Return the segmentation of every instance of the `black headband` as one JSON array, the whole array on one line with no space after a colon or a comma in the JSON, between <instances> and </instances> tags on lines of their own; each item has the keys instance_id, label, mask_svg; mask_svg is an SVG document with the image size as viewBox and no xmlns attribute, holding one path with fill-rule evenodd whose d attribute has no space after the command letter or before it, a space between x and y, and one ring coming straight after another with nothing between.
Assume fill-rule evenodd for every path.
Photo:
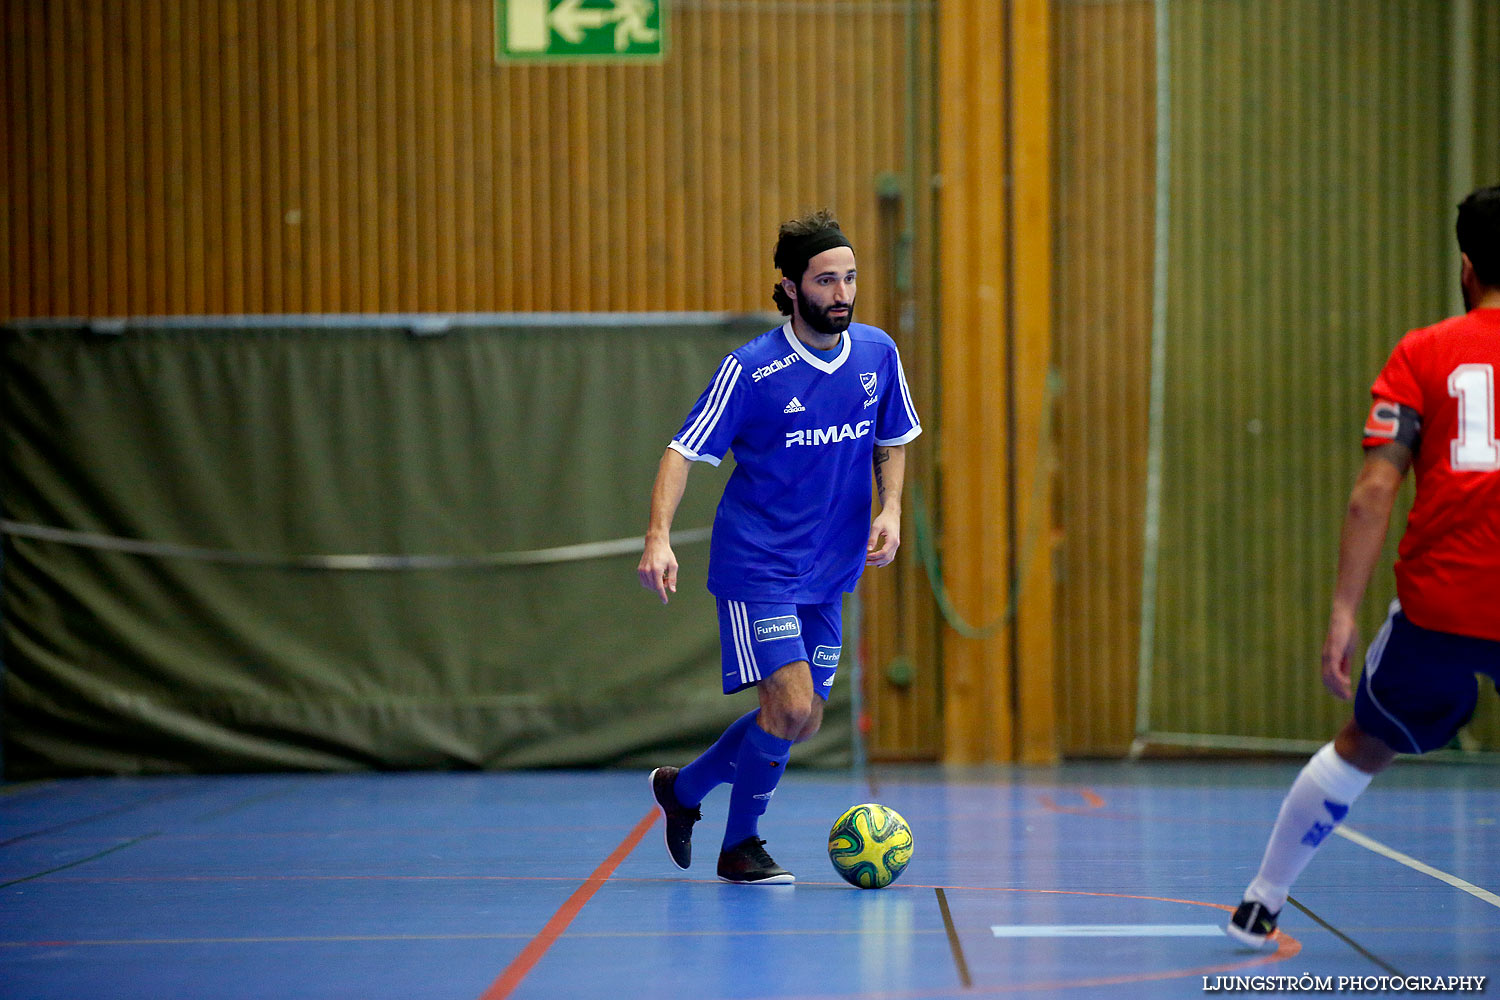
<instances>
[{"instance_id":1,"label":"black headband","mask_svg":"<svg viewBox=\"0 0 1500 1000\"><path fill-rule=\"evenodd\" d=\"M798 238L789 239L779 248L774 262L783 275L799 282L811 259L824 251L838 247L853 247L840 229L829 228Z\"/></svg>"}]
</instances>

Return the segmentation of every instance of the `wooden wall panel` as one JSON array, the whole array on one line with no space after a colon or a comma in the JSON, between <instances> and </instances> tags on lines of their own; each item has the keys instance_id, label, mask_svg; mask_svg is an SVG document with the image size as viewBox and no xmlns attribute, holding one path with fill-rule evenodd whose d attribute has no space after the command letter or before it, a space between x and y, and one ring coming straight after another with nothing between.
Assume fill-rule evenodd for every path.
<instances>
[{"instance_id":1,"label":"wooden wall panel","mask_svg":"<svg viewBox=\"0 0 1500 1000\"><path fill-rule=\"evenodd\" d=\"M984 168L981 153L1004 158L1003 72L1007 41L1002 6L969 1L945 10L940 20L941 100L949 110L940 130L945 212L941 215L941 245L963 249L963 275L967 286L942 299L942 434L940 446L943 521L940 547L947 583L959 612L973 623L990 623L1005 614L1009 507L1005 504L1006 448L1002 400L988 398L984 388L1005 382L1005 338L1000 332L1005 303L1004 171ZM1008 758L1015 728L1009 628L982 639L944 638L944 681L947 760L966 763Z\"/></svg>"},{"instance_id":2,"label":"wooden wall panel","mask_svg":"<svg viewBox=\"0 0 1500 1000\"><path fill-rule=\"evenodd\" d=\"M1133 734L1139 638L1151 324L1155 140L1154 17L1152 0L1064 0L1055 4L1055 251L1054 341L1062 389L1057 402L1058 522L1064 527L1057 560L1055 627L1059 692L1069 706L1061 718L1061 744L1066 755L1119 755L1128 750Z\"/></svg>"},{"instance_id":3,"label":"wooden wall panel","mask_svg":"<svg viewBox=\"0 0 1500 1000\"><path fill-rule=\"evenodd\" d=\"M1500 67L1500 15L1500 3L1472 0L1472 46L1471 64L1474 68L1472 102L1474 117L1473 148L1474 152L1473 181L1475 187L1500 183Z\"/></svg>"},{"instance_id":4,"label":"wooden wall panel","mask_svg":"<svg viewBox=\"0 0 1500 1000\"><path fill-rule=\"evenodd\" d=\"M1322 739L1345 709L1322 696L1315 665L1343 503L1359 456L1349 434L1362 395L1400 330L1441 315L1452 222L1444 194L1450 4L1404 0L1360 5L1279 0L1255 5L1198 2L1169 4L1172 123L1166 421L1160 588L1157 596L1151 728L1203 740ZM1068 755L1117 755L1128 747L1133 733L1139 641L1151 311L1155 83L1153 3L1144 0L1059 0L1055 5L1057 80L1055 341L1065 389L1059 410L1059 516L1065 530L1058 566L1058 678L1072 705L1061 723ZM1493 70L1494 4L1473 4L1475 170L1494 160ZM1382 569L1365 604L1366 635L1377 625L1390 575Z\"/></svg>"},{"instance_id":5,"label":"wooden wall panel","mask_svg":"<svg viewBox=\"0 0 1500 1000\"><path fill-rule=\"evenodd\" d=\"M1012 757L1024 763L1055 763L1061 751L1054 632L1055 609L1053 547L1055 535L1051 497L1056 468L1051 446L1041 435L1050 432L1048 382L1054 349L1051 318L1053 254L1051 206L1052 70L1050 61L1051 13L1049 0L1011 0L1012 208L1008 222L1013 243L1011 309L1013 334L1010 419L1013 429L1012 491L1015 514L1012 563L1015 580L1018 726Z\"/></svg>"},{"instance_id":6,"label":"wooden wall panel","mask_svg":"<svg viewBox=\"0 0 1500 1000\"><path fill-rule=\"evenodd\" d=\"M1403 331L1434 322L1449 311L1457 257L1448 184L1450 5L1442 0L1382 0L1372 3L1278 0L1255 5L1182 4L1171 7L1172 142L1161 553L1150 724L1165 742L1304 741L1313 748L1347 718L1349 707L1324 695L1318 663L1347 495L1360 463L1359 438L1371 383ZM1374 575L1361 614L1362 635L1374 635L1394 586L1387 561Z\"/></svg>"},{"instance_id":7,"label":"wooden wall panel","mask_svg":"<svg viewBox=\"0 0 1500 1000\"><path fill-rule=\"evenodd\" d=\"M943 198L939 239L945 261L938 287L942 420L939 446L943 567L955 607L969 623L986 627L974 638L946 630L942 641L946 762L1051 761L1057 754L1051 627L1051 560L1034 560L1011 609L1013 575L1020 567L1020 542L1032 508L1024 485L1043 475L1037 443L1050 350L1048 302L1050 243L1048 206L1048 20L1046 3L1021 0L1003 4L959 0L939 10L939 143Z\"/></svg>"},{"instance_id":8,"label":"wooden wall panel","mask_svg":"<svg viewBox=\"0 0 1500 1000\"><path fill-rule=\"evenodd\" d=\"M890 330L902 346L902 361L926 431L907 448L907 483L903 511L903 546L896 562L887 569L867 573L861 582L861 659L865 672L865 736L871 760L937 760L943 755L941 633L929 575L933 569L923 565L918 533L929 534L937 518L935 475L938 440L937 360L932 309L935 267L904 264L897 248L905 239L926 247L936 214L936 150L933 139L938 108L932 67L936 20L925 5L908 5L906 34L900 37L863 28L853 44L884 47L884 54L868 62L855 87L874 87L879 65L905 65L909 90L900 108L866 124L882 133L880 141L905 145L913 170L886 178L879 209L878 256L861 255L862 297L868 297L879 314L894 317Z\"/></svg>"},{"instance_id":9,"label":"wooden wall panel","mask_svg":"<svg viewBox=\"0 0 1500 1000\"><path fill-rule=\"evenodd\" d=\"M128 5L61 0L5 5L2 123L4 317L172 313L714 309L768 309L775 225L813 206L832 206L862 246L879 231L875 178L908 170L904 115L909 70L930 71L930 61L908 61L906 33L933 10L932 0L780 3L679 0L672 5L668 55L659 65L496 65L492 54L492 0L142 0ZM820 81L787 67L824 65L836 56L842 69Z\"/></svg>"}]
</instances>

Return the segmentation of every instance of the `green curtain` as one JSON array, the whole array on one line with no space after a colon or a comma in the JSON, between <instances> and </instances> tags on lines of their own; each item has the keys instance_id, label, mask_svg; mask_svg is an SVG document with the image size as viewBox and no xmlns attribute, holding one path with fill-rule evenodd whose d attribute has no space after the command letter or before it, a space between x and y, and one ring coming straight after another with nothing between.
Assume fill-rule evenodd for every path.
<instances>
[{"instance_id":1,"label":"green curtain","mask_svg":"<svg viewBox=\"0 0 1500 1000\"><path fill-rule=\"evenodd\" d=\"M10 779L69 774L302 769L619 766L681 761L754 703L753 691L728 699L719 694L717 625L704 583L707 543L679 544L683 583L667 608L635 583L638 549L589 559L502 566L487 557L640 536L658 457L724 353L772 325L772 318L681 315L451 318L444 332L427 317L155 322L102 331L64 322L9 325L3 346L3 516L12 526L3 551L5 766ZM696 467L675 526L681 531L708 527L729 463ZM846 683L820 736L797 753L799 763L846 764L850 737ZM347 554L454 557L456 565L366 569L328 568L290 558ZM115 551L116 538L194 551ZM36 525L91 537L31 538Z\"/></svg>"}]
</instances>

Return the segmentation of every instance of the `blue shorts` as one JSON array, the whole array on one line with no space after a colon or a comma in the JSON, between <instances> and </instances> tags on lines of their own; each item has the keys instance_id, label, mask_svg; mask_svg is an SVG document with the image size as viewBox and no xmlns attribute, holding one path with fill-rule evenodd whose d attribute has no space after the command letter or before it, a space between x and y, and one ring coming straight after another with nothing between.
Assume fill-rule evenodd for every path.
<instances>
[{"instance_id":1,"label":"blue shorts","mask_svg":"<svg viewBox=\"0 0 1500 1000\"><path fill-rule=\"evenodd\" d=\"M1355 718L1361 728L1383 740L1396 752L1418 754L1445 747L1472 716L1476 706L1478 686L1475 674L1481 672L1500 679L1500 641L1496 641L1425 629L1410 622L1400 608L1399 601L1393 601L1385 624L1370 645L1355 700Z\"/></svg>"},{"instance_id":2,"label":"blue shorts","mask_svg":"<svg viewBox=\"0 0 1500 1000\"><path fill-rule=\"evenodd\" d=\"M787 664L799 661L809 662L815 691L826 701L830 694L842 647L841 629L842 607L840 601L814 605L755 603L717 598L724 694L730 694L756 684Z\"/></svg>"}]
</instances>

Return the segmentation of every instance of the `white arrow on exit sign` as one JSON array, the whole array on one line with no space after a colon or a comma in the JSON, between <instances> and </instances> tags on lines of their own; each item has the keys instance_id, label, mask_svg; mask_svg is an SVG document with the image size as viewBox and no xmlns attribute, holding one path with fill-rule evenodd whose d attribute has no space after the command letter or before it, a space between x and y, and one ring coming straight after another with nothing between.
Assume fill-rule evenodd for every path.
<instances>
[{"instance_id":1,"label":"white arrow on exit sign","mask_svg":"<svg viewBox=\"0 0 1500 1000\"><path fill-rule=\"evenodd\" d=\"M584 41L584 32L589 29L601 28L619 19L618 14L613 11L599 8L581 9L581 0L563 0L547 16L547 23L570 43L579 44Z\"/></svg>"},{"instance_id":2,"label":"white arrow on exit sign","mask_svg":"<svg viewBox=\"0 0 1500 1000\"><path fill-rule=\"evenodd\" d=\"M661 19L664 0L496 0L497 57L544 58L564 57L661 56Z\"/></svg>"}]
</instances>

